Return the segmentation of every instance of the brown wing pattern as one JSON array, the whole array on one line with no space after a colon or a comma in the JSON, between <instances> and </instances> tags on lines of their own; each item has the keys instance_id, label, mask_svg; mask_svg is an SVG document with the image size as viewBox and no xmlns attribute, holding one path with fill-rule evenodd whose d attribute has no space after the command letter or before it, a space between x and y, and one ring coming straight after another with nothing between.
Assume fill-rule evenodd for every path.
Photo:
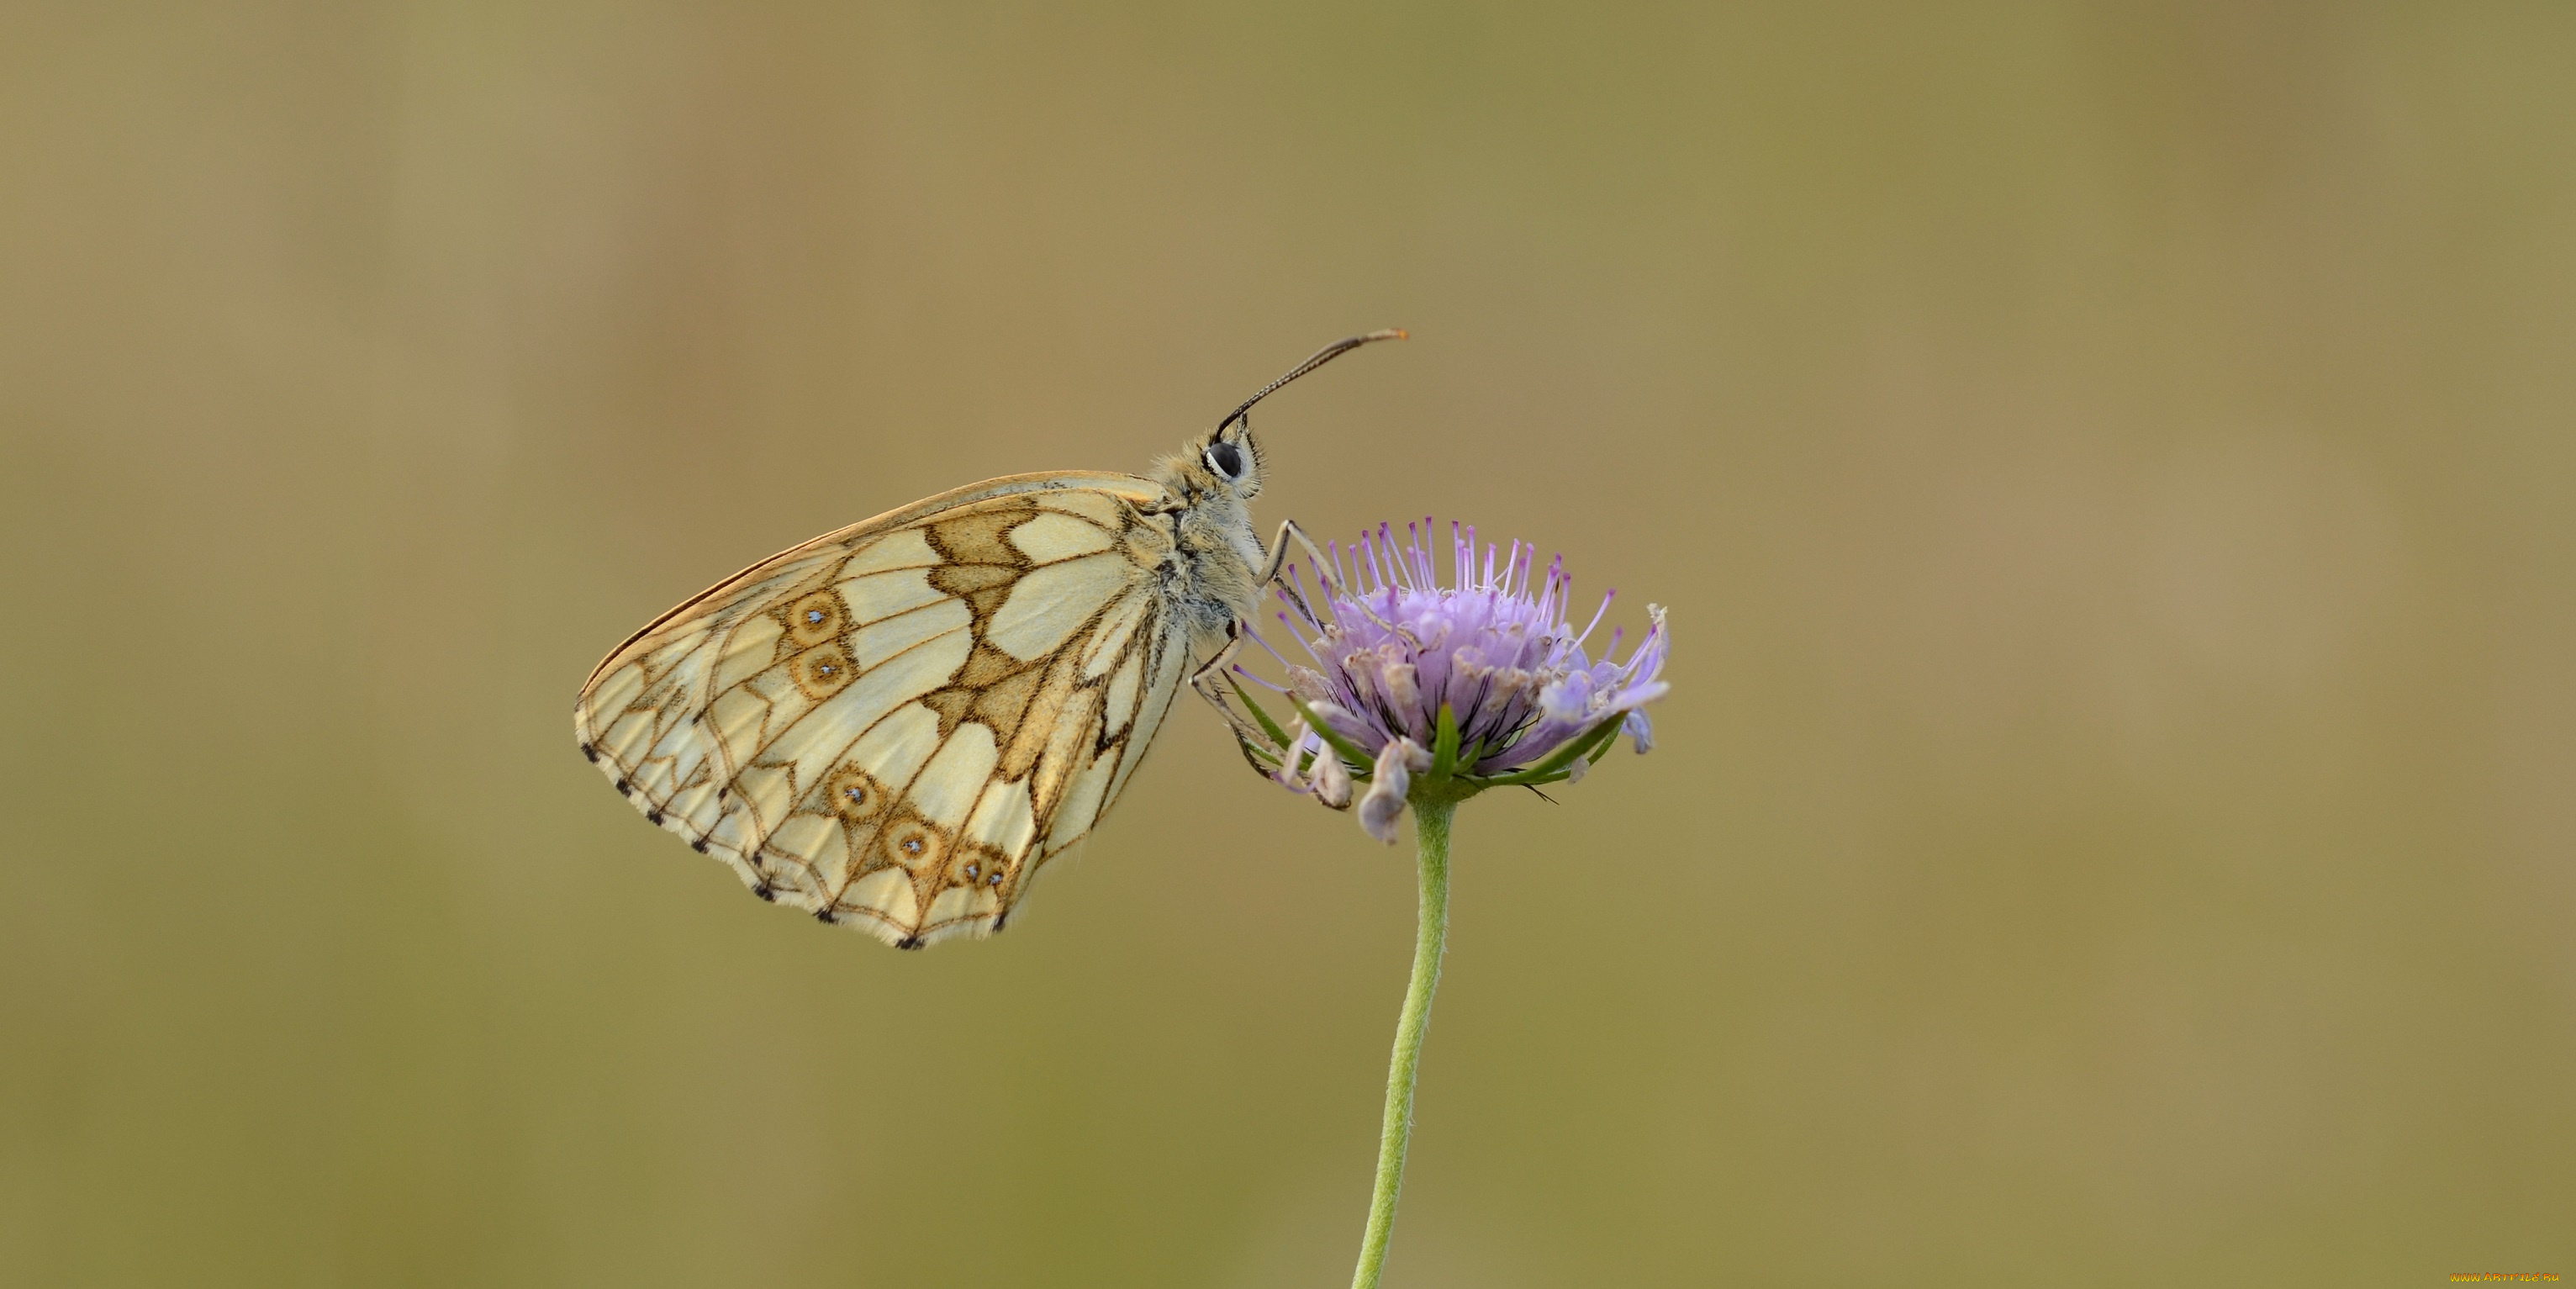
<instances>
[{"instance_id":1,"label":"brown wing pattern","mask_svg":"<svg viewBox=\"0 0 2576 1289\"><path fill-rule=\"evenodd\" d=\"M1154 570L1170 547L1168 533L1145 516L1162 498L1154 484L1127 476L1040 475L980 484L832 534L763 562L669 613L607 658L585 686L574 715L582 748L646 817L734 867L756 894L907 946L999 929L1043 865L1088 834L1140 760L1190 665L1187 631L1165 607Z\"/></svg>"}]
</instances>

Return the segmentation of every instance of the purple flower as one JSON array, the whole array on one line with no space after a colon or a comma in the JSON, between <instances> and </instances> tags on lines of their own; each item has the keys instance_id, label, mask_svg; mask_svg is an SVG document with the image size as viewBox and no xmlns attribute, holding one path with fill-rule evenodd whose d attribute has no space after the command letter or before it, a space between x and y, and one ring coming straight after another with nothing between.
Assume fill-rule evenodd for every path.
<instances>
[{"instance_id":1,"label":"purple flower","mask_svg":"<svg viewBox=\"0 0 2576 1289\"><path fill-rule=\"evenodd\" d=\"M1318 600L1294 570L1280 598L1296 616L1279 615L1315 665L1300 665L1277 655L1287 680L1273 684L1238 666L1233 674L1287 696L1297 715L1286 729L1237 685L1257 724L1226 712L1255 768L1292 790L1312 793L1334 809L1348 806L1354 779L1370 785L1359 806L1363 827L1390 844L1408 795L1427 790L1464 796L1487 787L1578 780L1623 730L1641 753L1651 748L1651 728L1641 707L1669 690L1658 677L1668 648L1665 612L1650 604L1648 632L1625 662L1613 661L1623 636L1616 630L1597 663L1582 648L1610 604L1610 595L1579 634L1565 617L1571 583L1557 558L1534 587L1535 547L1479 545L1473 528L1452 527L1452 583L1440 584L1427 519L1398 544L1389 525L1332 554L1335 575Z\"/></svg>"}]
</instances>

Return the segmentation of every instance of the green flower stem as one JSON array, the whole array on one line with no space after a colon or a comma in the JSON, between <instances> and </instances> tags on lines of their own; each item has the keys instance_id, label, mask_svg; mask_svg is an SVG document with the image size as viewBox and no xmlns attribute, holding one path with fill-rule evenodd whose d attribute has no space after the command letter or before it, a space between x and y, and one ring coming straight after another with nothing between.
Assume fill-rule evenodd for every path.
<instances>
[{"instance_id":1,"label":"green flower stem","mask_svg":"<svg viewBox=\"0 0 2576 1289\"><path fill-rule=\"evenodd\" d=\"M1390 1067L1375 1187L1352 1289L1376 1289L1386 1254L1408 1146L1420 1051L1443 957L1447 925L1448 867L1452 818L1460 797L1440 792L1417 792L1412 805L1416 821L1419 874L1419 921L1411 977L1398 1025Z\"/></svg>"}]
</instances>

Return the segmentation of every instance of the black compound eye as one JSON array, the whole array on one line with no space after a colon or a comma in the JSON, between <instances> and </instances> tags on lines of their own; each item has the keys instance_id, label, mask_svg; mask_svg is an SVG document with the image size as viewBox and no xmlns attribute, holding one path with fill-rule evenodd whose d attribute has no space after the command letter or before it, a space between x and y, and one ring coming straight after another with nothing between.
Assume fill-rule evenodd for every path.
<instances>
[{"instance_id":1,"label":"black compound eye","mask_svg":"<svg viewBox=\"0 0 2576 1289\"><path fill-rule=\"evenodd\" d=\"M1205 458L1210 468L1228 481L1240 477L1243 466L1242 453L1231 443L1221 441L1211 445L1206 451Z\"/></svg>"}]
</instances>

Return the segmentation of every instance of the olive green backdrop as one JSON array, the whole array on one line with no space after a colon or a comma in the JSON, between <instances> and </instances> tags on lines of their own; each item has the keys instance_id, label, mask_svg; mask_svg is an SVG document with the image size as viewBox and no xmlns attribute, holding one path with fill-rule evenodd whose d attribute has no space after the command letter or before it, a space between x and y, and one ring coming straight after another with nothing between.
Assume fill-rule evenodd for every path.
<instances>
[{"instance_id":1,"label":"olive green backdrop","mask_svg":"<svg viewBox=\"0 0 2576 1289\"><path fill-rule=\"evenodd\" d=\"M1435 512L1564 551L1584 587L1670 605L1677 643L1656 749L1556 795L1482 798L1461 816L1453 939L1389 1285L2426 1285L2460 1271L2576 1271L2576 75L2576 9L2554 4L1394 5L12 5L0 19L0 686L0 1282L29 1285L1338 1285L1357 1242L1412 914L1408 856L1246 774L1213 718L1187 704L1110 823L1000 941L905 955L764 905L623 805L573 749L569 703L596 658L663 607L782 545L962 482L1031 468L1139 468L1323 340L1377 325L1415 329L1276 398L1260 419L1275 476L1259 512L1330 532Z\"/></svg>"}]
</instances>

